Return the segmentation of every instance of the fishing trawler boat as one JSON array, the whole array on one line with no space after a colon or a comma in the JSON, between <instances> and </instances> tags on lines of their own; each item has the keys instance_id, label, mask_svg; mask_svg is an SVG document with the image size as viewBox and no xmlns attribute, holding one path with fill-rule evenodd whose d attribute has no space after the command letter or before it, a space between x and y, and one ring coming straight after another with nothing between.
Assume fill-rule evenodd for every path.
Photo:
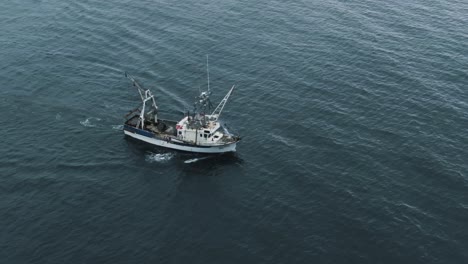
<instances>
[{"instance_id":1,"label":"fishing trawler boat","mask_svg":"<svg viewBox=\"0 0 468 264\"><path fill-rule=\"evenodd\" d=\"M240 137L229 132L227 128L220 123L219 118L225 105L233 91L235 86L231 88L223 99L219 104L212 112L207 114L211 109L212 105L209 99L211 93L208 76L208 90L200 93L195 104L193 113L187 112L180 121L176 121L159 118L158 109L154 95L149 89L145 89L131 76L125 73L125 76L130 79L138 91L142 101L142 107L131 111L125 116L127 118L124 125L124 133L128 136L158 146L184 151L202 153L215 153L234 152L239 141Z\"/></svg>"}]
</instances>

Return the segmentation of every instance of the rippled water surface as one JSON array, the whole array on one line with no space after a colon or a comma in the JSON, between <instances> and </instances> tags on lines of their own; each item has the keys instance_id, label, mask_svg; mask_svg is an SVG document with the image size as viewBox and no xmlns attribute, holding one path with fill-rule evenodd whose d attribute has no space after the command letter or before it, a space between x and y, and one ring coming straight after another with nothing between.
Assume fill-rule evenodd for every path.
<instances>
[{"instance_id":1,"label":"rippled water surface","mask_svg":"<svg viewBox=\"0 0 468 264\"><path fill-rule=\"evenodd\" d=\"M0 259L5 263L468 263L468 2L460 0L381 0L237 1L91 0L69 1L50 0L0 1L0 107L2 128L0 132ZM189 108L200 87L206 87L205 56L210 54L210 74L214 101L219 101L234 83L238 87L222 114L229 127L243 135L236 154L216 156L195 155L152 147L124 137L122 131L123 116L140 102L137 94L122 72L130 72L155 93L163 116L178 119Z\"/></svg>"}]
</instances>

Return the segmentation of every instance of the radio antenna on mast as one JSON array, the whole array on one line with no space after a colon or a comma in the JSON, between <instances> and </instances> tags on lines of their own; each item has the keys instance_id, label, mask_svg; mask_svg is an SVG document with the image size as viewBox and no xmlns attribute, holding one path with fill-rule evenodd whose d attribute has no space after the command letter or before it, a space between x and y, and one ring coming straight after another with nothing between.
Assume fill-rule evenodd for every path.
<instances>
[{"instance_id":1,"label":"radio antenna on mast","mask_svg":"<svg viewBox=\"0 0 468 264\"><path fill-rule=\"evenodd\" d=\"M207 79L208 91L209 95L211 93L210 86L209 70L209 55L206 56L207 60Z\"/></svg>"}]
</instances>

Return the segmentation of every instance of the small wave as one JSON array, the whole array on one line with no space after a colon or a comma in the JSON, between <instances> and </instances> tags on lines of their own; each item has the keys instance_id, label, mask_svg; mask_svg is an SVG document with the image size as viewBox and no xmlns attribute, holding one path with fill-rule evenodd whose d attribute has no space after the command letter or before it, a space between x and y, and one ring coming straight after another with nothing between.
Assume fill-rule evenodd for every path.
<instances>
[{"instance_id":1,"label":"small wave","mask_svg":"<svg viewBox=\"0 0 468 264\"><path fill-rule=\"evenodd\" d=\"M86 127L96 127L97 125L92 123L93 119L95 121L99 121L102 119L98 118L91 117L87 118L85 119L87 120L81 121L80 120L80 124L81 124Z\"/></svg>"},{"instance_id":2,"label":"small wave","mask_svg":"<svg viewBox=\"0 0 468 264\"><path fill-rule=\"evenodd\" d=\"M59 113L57 113L55 117L57 121L58 120L61 120L62 118L61 114Z\"/></svg>"},{"instance_id":3,"label":"small wave","mask_svg":"<svg viewBox=\"0 0 468 264\"><path fill-rule=\"evenodd\" d=\"M118 131L123 130L123 125L112 125L112 129L116 130L120 130Z\"/></svg>"},{"instance_id":4,"label":"small wave","mask_svg":"<svg viewBox=\"0 0 468 264\"><path fill-rule=\"evenodd\" d=\"M151 163L154 162L158 162L163 163L167 162L173 158L174 154L172 153L152 153L147 155L146 156L146 161Z\"/></svg>"}]
</instances>

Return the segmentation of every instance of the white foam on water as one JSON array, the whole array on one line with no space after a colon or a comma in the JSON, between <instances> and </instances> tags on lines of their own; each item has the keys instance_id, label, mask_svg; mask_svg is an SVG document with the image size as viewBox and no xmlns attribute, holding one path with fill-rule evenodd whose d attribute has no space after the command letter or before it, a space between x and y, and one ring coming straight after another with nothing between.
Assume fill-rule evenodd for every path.
<instances>
[{"instance_id":1,"label":"white foam on water","mask_svg":"<svg viewBox=\"0 0 468 264\"><path fill-rule=\"evenodd\" d=\"M289 147L293 147L297 146L296 142L292 139L281 136L276 134L270 133L267 134L271 136L271 137L280 142Z\"/></svg>"},{"instance_id":2,"label":"white foam on water","mask_svg":"<svg viewBox=\"0 0 468 264\"><path fill-rule=\"evenodd\" d=\"M57 121L58 120L61 120L62 118L61 114L59 113L57 113L55 117Z\"/></svg>"},{"instance_id":3,"label":"white foam on water","mask_svg":"<svg viewBox=\"0 0 468 264\"><path fill-rule=\"evenodd\" d=\"M145 159L146 161L151 163L156 162L163 163L167 162L173 158L175 154L171 153L151 153L147 155Z\"/></svg>"},{"instance_id":4,"label":"white foam on water","mask_svg":"<svg viewBox=\"0 0 468 264\"><path fill-rule=\"evenodd\" d=\"M96 127L97 125L92 123L92 120L98 121L102 120L100 118L90 117L89 118L85 118L87 119L83 121L80 121L80 125L81 124L86 127Z\"/></svg>"},{"instance_id":5,"label":"white foam on water","mask_svg":"<svg viewBox=\"0 0 468 264\"><path fill-rule=\"evenodd\" d=\"M112 129L117 130L123 130L123 125L112 125Z\"/></svg>"},{"instance_id":6,"label":"white foam on water","mask_svg":"<svg viewBox=\"0 0 468 264\"><path fill-rule=\"evenodd\" d=\"M185 160L184 163L189 164L187 163L192 163L202 160L209 158L210 157L205 157L201 158L196 158Z\"/></svg>"}]
</instances>

